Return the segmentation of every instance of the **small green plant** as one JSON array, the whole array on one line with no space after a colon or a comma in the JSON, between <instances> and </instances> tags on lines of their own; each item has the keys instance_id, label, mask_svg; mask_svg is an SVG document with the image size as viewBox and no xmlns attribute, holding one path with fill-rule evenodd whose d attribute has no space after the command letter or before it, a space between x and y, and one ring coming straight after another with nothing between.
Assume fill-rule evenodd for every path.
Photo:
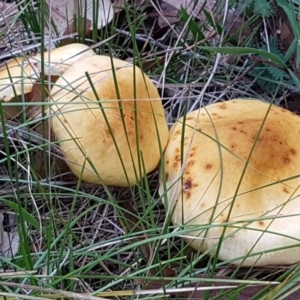
<instances>
[{"instance_id":1,"label":"small green plant","mask_svg":"<svg viewBox=\"0 0 300 300\"><path fill-rule=\"evenodd\" d=\"M286 69L282 68L275 64L273 64L269 61L265 60L260 56L259 56L263 61L257 65L249 74L256 79L256 83L261 87L261 89L270 94L274 94L278 89L278 85L282 85L291 86L293 85L293 81L289 73L286 72ZM265 43L260 49L267 51L275 55L283 61L287 63L285 56L279 48L277 37L269 37L269 42L268 47Z\"/></svg>"},{"instance_id":2,"label":"small green plant","mask_svg":"<svg viewBox=\"0 0 300 300\"><path fill-rule=\"evenodd\" d=\"M231 5L236 8L240 8L242 11L246 11L247 15L258 15L262 17L266 17L267 18L271 16L275 13L273 7L272 9L271 1L265 0L249 0L239 1L233 0L235 1L232 1Z\"/></svg>"}]
</instances>

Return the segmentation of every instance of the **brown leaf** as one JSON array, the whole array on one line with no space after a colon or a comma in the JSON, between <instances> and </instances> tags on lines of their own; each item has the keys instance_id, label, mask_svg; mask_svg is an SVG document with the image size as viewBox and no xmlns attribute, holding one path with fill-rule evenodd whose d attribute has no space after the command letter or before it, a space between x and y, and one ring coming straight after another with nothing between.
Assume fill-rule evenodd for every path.
<instances>
[{"instance_id":1,"label":"brown leaf","mask_svg":"<svg viewBox=\"0 0 300 300\"><path fill-rule=\"evenodd\" d=\"M179 12L178 8L168 3L164 3L164 1L160 6L161 8L160 13L158 19L158 25L161 27L163 27L174 24L175 23L178 21L178 12Z\"/></svg>"},{"instance_id":2,"label":"brown leaf","mask_svg":"<svg viewBox=\"0 0 300 300\"><path fill-rule=\"evenodd\" d=\"M213 17L219 19L222 15L214 9L216 5L216 1L214 1L200 0L196 2L192 0L163 0L162 5L167 4L169 8L168 9L173 6L172 13L175 13L176 10L178 15L179 12L182 8L186 10L189 15L192 15L192 17L197 18L202 22L206 22L206 18L204 13L203 12L203 8L209 12Z\"/></svg>"},{"instance_id":3,"label":"brown leaf","mask_svg":"<svg viewBox=\"0 0 300 300\"><path fill-rule=\"evenodd\" d=\"M171 24L175 23L178 18L178 14L181 8L185 9L189 15L192 15L192 17L197 18L201 24L206 24L207 20L205 15L203 11L204 9L209 12L215 21L218 22L223 18L223 6L220 5L215 1L199 0L195 6L195 1L191 0L163 0L160 13L163 15L159 17L158 23L161 27L165 26L168 22ZM227 14L227 18L224 25L227 30L231 33L241 30L242 36L246 36L251 32L251 28L247 27L242 27L243 23L243 19L235 15L234 11L229 10Z\"/></svg>"},{"instance_id":4,"label":"brown leaf","mask_svg":"<svg viewBox=\"0 0 300 300\"><path fill-rule=\"evenodd\" d=\"M91 30L93 25L93 0L78 1L74 0L47 0L47 3L51 11L51 15L56 27L59 34L60 35L66 34L74 31L74 14L79 18L85 18L86 16L87 21L90 25L88 29ZM98 29L106 25L112 20L114 12L112 5L110 0L100 0L99 3L98 17L97 19ZM46 28L46 32L49 34L53 33L53 29ZM85 29L76 28L76 31L78 32ZM87 8L85 13L85 3ZM80 7L79 3L82 3L81 7ZM51 24L49 19L48 23ZM81 23L84 24L84 22Z\"/></svg>"},{"instance_id":5,"label":"brown leaf","mask_svg":"<svg viewBox=\"0 0 300 300\"><path fill-rule=\"evenodd\" d=\"M128 1L129 0L113 0L112 3L112 4L114 8L115 12L118 12L124 9L125 6Z\"/></svg>"},{"instance_id":6,"label":"brown leaf","mask_svg":"<svg viewBox=\"0 0 300 300\"><path fill-rule=\"evenodd\" d=\"M118 12L124 9L128 0L112 0L112 2L115 12ZM131 6L132 6L137 10L139 10L143 8L143 6L148 4L150 2L147 0L132 0L131 2L130 0Z\"/></svg>"}]
</instances>

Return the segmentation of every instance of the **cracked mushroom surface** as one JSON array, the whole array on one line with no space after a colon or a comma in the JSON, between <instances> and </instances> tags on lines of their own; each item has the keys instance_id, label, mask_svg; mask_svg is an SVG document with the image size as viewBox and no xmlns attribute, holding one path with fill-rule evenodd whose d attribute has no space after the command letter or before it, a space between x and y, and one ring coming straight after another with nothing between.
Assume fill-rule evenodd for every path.
<instances>
[{"instance_id":1,"label":"cracked mushroom surface","mask_svg":"<svg viewBox=\"0 0 300 300\"><path fill-rule=\"evenodd\" d=\"M51 91L51 127L60 144L61 150L70 168L76 176L89 183L123 186L132 186L158 165L161 154L167 143L168 137L168 129L164 110L157 89L148 77L138 67L134 67L131 63L117 59L113 59L113 68L110 56L95 56L84 58L73 65L60 77ZM89 74L90 80L88 80L87 73Z\"/></svg>"},{"instance_id":2,"label":"cracked mushroom surface","mask_svg":"<svg viewBox=\"0 0 300 300\"><path fill-rule=\"evenodd\" d=\"M300 189L300 118L291 112L280 107L254 99L236 99L210 105L187 114L185 121L182 117L171 128L169 142L164 155L164 165L160 172L160 195L167 195L168 210L174 209L172 220L174 224L198 227L188 232L189 238L185 238L192 247L203 252L208 251L210 255L214 256L222 234L226 229L218 257L222 260L232 260L231 263L248 266L292 264L300 261ZM168 190L164 192L164 180Z\"/></svg>"}]
</instances>

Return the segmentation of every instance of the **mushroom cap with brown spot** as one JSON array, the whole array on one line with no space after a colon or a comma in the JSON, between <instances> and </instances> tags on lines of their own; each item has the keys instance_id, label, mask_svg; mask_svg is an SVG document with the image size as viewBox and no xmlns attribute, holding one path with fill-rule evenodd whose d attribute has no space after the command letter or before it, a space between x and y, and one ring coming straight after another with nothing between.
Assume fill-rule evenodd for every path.
<instances>
[{"instance_id":1,"label":"mushroom cap with brown spot","mask_svg":"<svg viewBox=\"0 0 300 300\"><path fill-rule=\"evenodd\" d=\"M113 58L114 72L112 70L111 58L106 56L94 56L90 58L85 58L76 63L65 72L59 79L51 91L52 104L52 112L51 125L55 135L59 141L62 152L73 173L87 182L99 184L122 186L133 185L147 173L153 170L157 165L168 140L168 129L164 110L157 89L147 76L138 68L127 62ZM86 75L87 71L93 84L94 91ZM117 82L117 93L115 83L115 78ZM121 100L118 100L118 92Z\"/></svg>"},{"instance_id":2,"label":"mushroom cap with brown spot","mask_svg":"<svg viewBox=\"0 0 300 300\"><path fill-rule=\"evenodd\" d=\"M300 177L300 117L282 108L254 99L235 99L229 101L210 105L187 114L184 125L182 118L172 127L167 148L164 155L164 171L168 174L166 179L161 170L160 187L160 195L167 193L169 212L176 205L172 219L175 224L197 226L197 229L187 233L196 238L187 238L193 248L208 252L214 256L219 241L224 229L226 230L219 254L220 260L235 260L231 263L247 265L290 264L300 262L300 197L299 193ZM164 191L163 180L166 180L167 191ZM181 145L184 135L184 146L182 152ZM277 249L291 246L289 249L275 250Z\"/></svg>"}]
</instances>

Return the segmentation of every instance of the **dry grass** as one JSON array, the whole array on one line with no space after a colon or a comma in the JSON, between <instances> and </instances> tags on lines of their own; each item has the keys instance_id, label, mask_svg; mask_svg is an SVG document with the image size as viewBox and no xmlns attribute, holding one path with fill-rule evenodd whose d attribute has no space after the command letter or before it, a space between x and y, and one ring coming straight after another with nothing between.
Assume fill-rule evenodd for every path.
<instances>
[{"instance_id":1,"label":"dry grass","mask_svg":"<svg viewBox=\"0 0 300 300\"><path fill-rule=\"evenodd\" d=\"M49 293L48 287L58 296L66 290L65 298L92 299L92 295L108 297L104 292L110 292L114 299L162 299L178 297L179 299L212 299L218 292L193 294L187 288L203 285L203 278L210 278L211 286L205 289L217 289L217 278L222 285L249 287L246 291L237 294L237 287L221 292L232 299L283 299L273 297L267 289L260 293L261 287L251 287L251 283L264 286L271 282L281 282L281 292L285 292L292 280L298 281L298 267L240 268L221 262L212 266L212 261L206 256L190 249L178 236L167 217L161 200L158 195L158 170L154 171L143 183L130 189L110 188L80 183L66 168L63 174L56 173L54 167L60 156L57 145L51 146L29 126L17 120L13 122L3 122L1 127L0 162L0 209L5 217L5 230L12 231L19 222L20 250L13 258L0 258L1 280L7 282L1 284L0 293L31 295L40 296L41 292ZM195 35L192 22L177 22L175 26L160 28L156 20L166 12L150 0L147 10L140 12L131 6L118 13L112 23L99 31L99 39L93 41L90 36L85 43L92 45L104 39L110 41L95 48L99 53L110 54L125 59L140 56L139 62L159 88L170 126L184 113L211 103L241 97L261 98L297 111L299 107L295 104L299 96L299 89L291 84L287 87L279 83L273 93L262 88L261 83L251 73L255 67L272 65L269 60L253 55L218 54L201 47L206 46L228 46L260 48L268 43L270 36L275 34L282 16L278 10L273 17L250 18L245 10L239 10L235 18L250 20L245 30L235 35L229 29L220 33L207 21L205 26L196 18L191 18L199 27L205 38ZM2 28L0 61L4 63L9 57L40 50L40 35L36 32L27 33L23 26L21 15L29 16L24 9L18 12L6 4L7 8L1 11L0 22ZM14 202L28 211L43 226L38 230L27 220L8 217L16 213L3 203L2 199ZM286 63L294 70L297 77L298 73L292 58ZM175 289L163 294L162 287ZM130 34L133 28L137 32L134 40ZM227 20L222 18L218 20L220 27ZM147 296L137 295L143 290L148 292ZM136 292L119 292L127 290ZM256 60L256 66L251 65Z\"/></svg>"}]
</instances>

